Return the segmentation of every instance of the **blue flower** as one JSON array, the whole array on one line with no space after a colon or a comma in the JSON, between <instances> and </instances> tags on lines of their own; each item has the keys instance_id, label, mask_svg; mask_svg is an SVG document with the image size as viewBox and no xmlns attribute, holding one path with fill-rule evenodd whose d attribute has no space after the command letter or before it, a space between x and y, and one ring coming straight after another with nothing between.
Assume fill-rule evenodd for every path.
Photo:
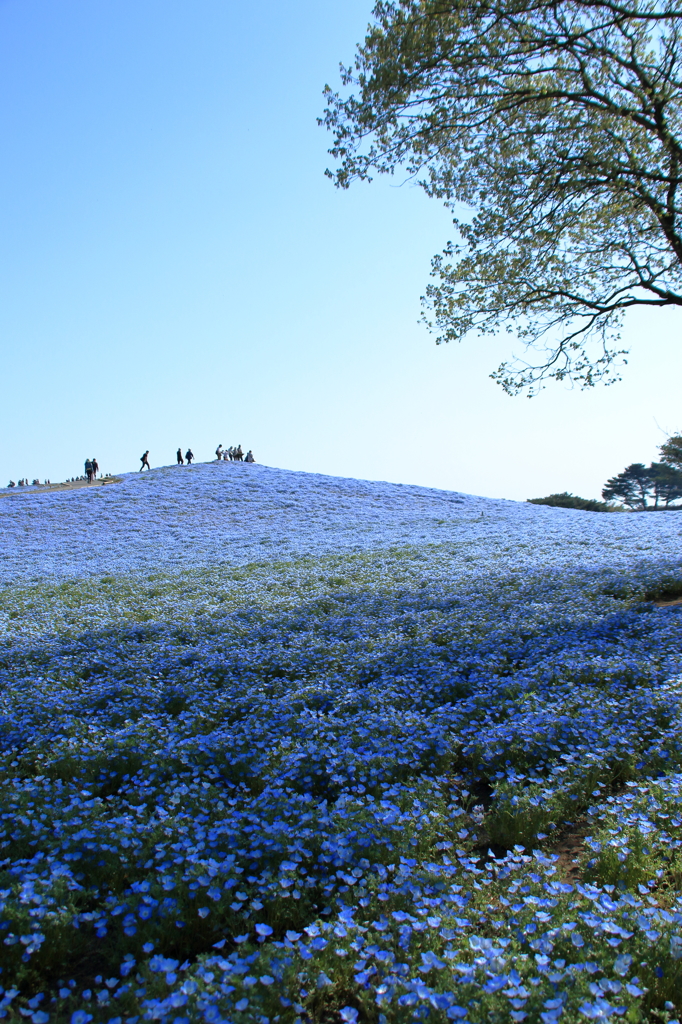
<instances>
[{"instance_id":1,"label":"blue flower","mask_svg":"<svg viewBox=\"0 0 682 1024\"><path fill-rule=\"evenodd\" d=\"M633 961L632 955L627 954L623 954L617 957L614 963L614 969L616 973L622 976L626 974L630 967Z\"/></svg>"}]
</instances>

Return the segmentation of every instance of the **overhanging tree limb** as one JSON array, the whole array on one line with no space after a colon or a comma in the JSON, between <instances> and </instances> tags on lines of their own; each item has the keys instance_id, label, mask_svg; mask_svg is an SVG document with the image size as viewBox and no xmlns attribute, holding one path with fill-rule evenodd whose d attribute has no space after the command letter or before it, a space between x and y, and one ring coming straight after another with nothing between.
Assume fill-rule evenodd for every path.
<instances>
[{"instance_id":1,"label":"overhanging tree limb","mask_svg":"<svg viewBox=\"0 0 682 1024\"><path fill-rule=\"evenodd\" d=\"M629 3L526 0L381 0L353 68L342 68L345 96L326 88L328 104L323 123L335 134L331 152L339 164L331 175L338 186L400 170L417 177L428 194L443 201L453 211L456 236L432 262L433 279L424 297L426 321L441 341L460 340L465 334L510 331L531 347L545 346L538 364L503 365L493 375L510 393L525 387L532 393L546 377L575 380L586 386L614 378L619 327L624 310L639 305L682 305L682 234L680 230L682 167L681 13L676 0L633 0Z\"/></svg>"}]
</instances>

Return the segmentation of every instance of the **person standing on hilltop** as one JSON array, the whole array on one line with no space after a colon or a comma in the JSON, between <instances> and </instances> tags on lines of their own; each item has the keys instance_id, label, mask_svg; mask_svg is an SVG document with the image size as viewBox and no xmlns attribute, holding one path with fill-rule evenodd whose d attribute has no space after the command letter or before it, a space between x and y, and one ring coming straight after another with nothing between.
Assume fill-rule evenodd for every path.
<instances>
[{"instance_id":1,"label":"person standing on hilltop","mask_svg":"<svg viewBox=\"0 0 682 1024\"><path fill-rule=\"evenodd\" d=\"M187 451L185 454L185 458L187 462L188 465L191 465L192 461L194 457L193 453L190 447Z\"/></svg>"},{"instance_id":2,"label":"person standing on hilltop","mask_svg":"<svg viewBox=\"0 0 682 1024\"><path fill-rule=\"evenodd\" d=\"M99 466L96 458L93 458L91 463L92 469L92 476L93 480L97 480L97 474L99 470Z\"/></svg>"},{"instance_id":3,"label":"person standing on hilltop","mask_svg":"<svg viewBox=\"0 0 682 1024\"><path fill-rule=\"evenodd\" d=\"M184 461L182 453L181 448L179 447L176 454L177 460L177 464L180 465L184 465Z\"/></svg>"},{"instance_id":4,"label":"person standing on hilltop","mask_svg":"<svg viewBox=\"0 0 682 1024\"><path fill-rule=\"evenodd\" d=\"M90 459L86 459L85 464L85 473L88 483L92 483L92 463Z\"/></svg>"},{"instance_id":5,"label":"person standing on hilltop","mask_svg":"<svg viewBox=\"0 0 682 1024\"><path fill-rule=\"evenodd\" d=\"M148 459L149 450L147 450L140 459L141 463L140 472L146 467L149 471L151 468Z\"/></svg>"},{"instance_id":6,"label":"person standing on hilltop","mask_svg":"<svg viewBox=\"0 0 682 1024\"><path fill-rule=\"evenodd\" d=\"M216 449L215 452L216 457L217 461L221 461L222 455L222 444L219 444Z\"/></svg>"}]
</instances>

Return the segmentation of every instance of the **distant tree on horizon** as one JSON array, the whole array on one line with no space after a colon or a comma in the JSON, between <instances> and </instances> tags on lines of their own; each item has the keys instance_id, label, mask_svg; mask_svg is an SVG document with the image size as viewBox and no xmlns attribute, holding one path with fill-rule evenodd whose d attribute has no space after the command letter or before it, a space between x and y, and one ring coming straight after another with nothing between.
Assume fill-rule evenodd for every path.
<instances>
[{"instance_id":1,"label":"distant tree on horizon","mask_svg":"<svg viewBox=\"0 0 682 1024\"><path fill-rule=\"evenodd\" d=\"M433 283L426 289L424 318L439 342L460 341L468 334L513 333L539 356L503 363L491 376L510 394L536 392L546 379L567 380L585 387L618 379L620 329L625 311L633 307L682 306L682 6L675 0L379 0L353 65L342 68L343 95L326 86L327 109L321 121L333 134L334 171L327 172L341 189L376 173L392 175L401 170L454 213L455 237L432 262Z\"/></svg>"},{"instance_id":2,"label":"distant tree on horizon","mask_svg":"<svg viewBox=\"0 0 682 1024\"><path fill-rule=\"evenodd\" d=\"M569 492L562 492L549 495L543 498L526 499L528 503L589 511L606 512L611 512L616 510L607 503L592 499L588 499L582 498Z\"/></svg>"},{"instance_id":3,"label":"distant tree on horizon","mask_svg":"<svg viewBox=\"0 0 682 1024\"><path fill-rule=\"evenodd\" d=\"M659 448L663 462L677 468L682 468L682 436L678 435L673 435L662 445Z\"/></svg>"},{"instance_id":4,"label":"distant tree on horizon","mask_svg":"<svg viewBox=\"0 0 682 1024\"><path fill-rule=\"evenodd\" d=\"M602 497L607 501L618 501L629 508L639 510L669 508L672 502L682 497L682 470L662 462L652 462L648 468L642 463L631 464L624 471L608 480L602 491Z\"/></svg>"}]
</instances>

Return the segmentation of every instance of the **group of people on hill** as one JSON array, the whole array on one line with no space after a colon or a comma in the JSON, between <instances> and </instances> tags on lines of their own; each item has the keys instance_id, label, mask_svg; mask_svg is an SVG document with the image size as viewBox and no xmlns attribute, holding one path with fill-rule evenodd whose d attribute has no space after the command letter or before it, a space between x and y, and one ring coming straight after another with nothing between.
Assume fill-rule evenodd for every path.
<instances>
[{"instance_id":1,"label":"group of people on hill","mask_svg":"<svg viewBox=\"0 0 682 1024\"><path fill-rule=\"evenodd\" d=\"M241 445L231 446L224 450L222 444L219 444L215 452L217 461L242 461L254 464L255 460L251 449L244 455ZM191 465L195 457L190 447L183 455L182 448L178 447L176 454L176 459L177 465ZM151 468L148 460L149 450L147 450L140 458L141 465L140 470Z\"/></svg>"},{"instance_id":2,"label":"group of people on hill","mask_svg":"<svg viewBox=\"0 0 682 1024\"><path fill-rule=\"evenodd\" d=\"M220 443L215 452L217 461L244 461L248 463L254 463L255 461L251 449L244 455L241 444L224 449Z\"/></svg>"},{"instance_id":3,"label":"group of people on hill","mask_svg":"<svg viewBox=\"0 0 682 1024\"><path fill-rule=\"evenodd\" d=\"M10 480L7 487L12 488L18 486L22 487L25 486L29 486L28 478L22 478L17 482ZM31 485L32 486L41 486L40 479L33 479ZM46 479L43 486L50 486L50 480Z\"/></svg>"},{"instance_id":4,"label":"group of people on hill","mask_svg":"<svg viewBox=\"0 0 682 1024\"><path fill-rule=\"evenodd\" d=\"M241 445L231 446L224 450L222 444L219 444L215 451L216 461L236 461L250 463L255 463L255 459L251 450L244 455ZM190 447L188 448L183 457L182 447L178 447L176 454L176 459L177 465L191 465L195 457ZM140 458L141 465L140 470L147 469L151 469L148 459L149 451L148 449Z\"/></svg>"},{"instance_id":5,"label":"group of people on hill","mask_svg":"<svg viewBox=\"0 0 682 1024\"><path fill-rule=\"evenodd\" d=\"M215 452L217 461L234 461L250 463L254 463L255 459L251 450L244 455L241 445L234 446L224 449L220 443ZM99 465L96 458L87 458L85 462L85 477L71 478L71 482L84 479L89 483L96 481L99 470ZM190 447L183 455L182 449L178 447L176 457L178 465L191 465L195 457ZM150 450L146 450L140 458L141 465L139 471L151 469L148 457ZM13 488L17 486L29 486L29 478L23 478L16 482L10 479L8 487ZM31 484L38 487L41 481L34 479ZM44 485L50 485L50 481L46 480Z\"/></svg>"},{"instance_id":6,"label":"group of people on hill","mask_svg":"<svg viewBox=\"0 0 682 1024\"><path fill-rule=\"evenodd\" d=\"M194 455L191 449L192 448L188 448L183 459L182 449L178 447L176 455L177 463L179 465L183 465L186 460L187 465L191 465L194 459Z\"/></svg>"}]
</instances>

